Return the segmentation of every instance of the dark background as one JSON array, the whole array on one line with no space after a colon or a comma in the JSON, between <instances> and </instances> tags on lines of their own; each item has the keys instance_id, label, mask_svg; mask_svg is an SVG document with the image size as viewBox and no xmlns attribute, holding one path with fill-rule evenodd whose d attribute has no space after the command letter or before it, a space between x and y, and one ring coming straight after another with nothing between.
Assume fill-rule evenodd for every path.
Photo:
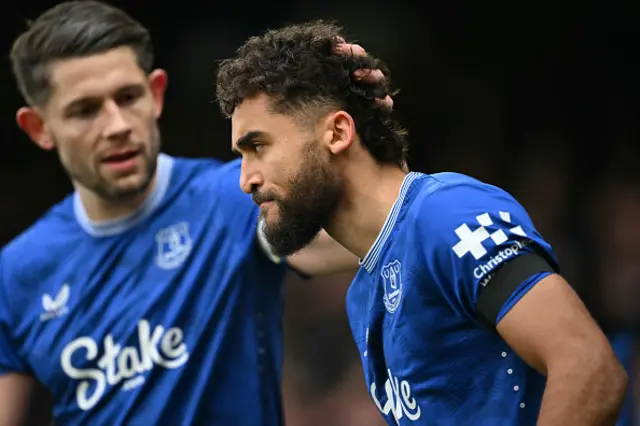
<instances>
[{"instance_id":1,"label":"dark background","mask_svg":"<svg viewBox=\"0 0 640 426\"><path fill-rule=\"evenodd\" d=\"M213 99L217 61L233 55L236 48L249 36L271 28L315 18L336 18L361 45L386 61L401 92L395 97L395 109L411 133L411 169L422 172L455 171L466 173L509 190L527 208L541 233L555 248L566 276L577 289L607 331L636 326L640 273L639 109L638 18L632 1L497 2L419 1L355 2L333 0L318 2L290 1L243 2L145 1L114 1L150 28L157 52L157 66L167 69L170 82L165 113L161 121L165 151L177 156L230 158L230 124L222 118ZM288 285L286 389L288 417L292 425L374 425L378 418L368 398L344 314L344 296L350 277L340 276L299 283L292 276ZM0 68L1 93L0 106L0 244L8 242L72 189L54 154L42 152L15 126L15 111L23 104L11 76L8 55L12 41L24 28L25 22L57 2L30 0L3 5L0 38L5 53Z\"/></svg>"}]
</instances>

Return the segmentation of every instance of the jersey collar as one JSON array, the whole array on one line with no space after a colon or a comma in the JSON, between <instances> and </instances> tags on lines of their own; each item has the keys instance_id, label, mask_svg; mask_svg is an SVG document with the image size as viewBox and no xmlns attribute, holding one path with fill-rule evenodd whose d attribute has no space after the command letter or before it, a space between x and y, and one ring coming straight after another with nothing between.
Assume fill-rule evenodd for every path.
<instances>
[{"instance_id":1,"label":"jersey collar","mask_svg":"<svg viewBox=\"0 0 640 426\"><path fill-rule=\"evenodd\" d=\"M399 192L399 195L392 207L380 232L371 248L369 250L364 259L360 259L359 263L367 272L371 273L374 269L376 265L382 249L386 242L396 222L407 193L413 181L422 174L415 172L411 172L405 176Z\"/></svg>"}]
</instances>

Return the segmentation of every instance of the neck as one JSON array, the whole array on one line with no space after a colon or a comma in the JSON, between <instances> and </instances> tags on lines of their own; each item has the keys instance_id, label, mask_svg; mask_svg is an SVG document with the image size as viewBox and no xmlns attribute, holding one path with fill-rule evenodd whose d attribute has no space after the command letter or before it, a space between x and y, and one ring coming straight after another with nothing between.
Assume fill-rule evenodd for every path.
<instances>
[{"instance_id":1,"label":"neck","mask_svg":"<svg viewBox=\"0 0 640 426\"><path fill-rule=\"evenodd\" d=\"M380 233L398 195L406 174L407 173L396 166L390 165L381 166L377 164L369 164L365 167L352 167L344 176L346 187L343 199L330 224L326 230L331 236L348 250L360 258L364 258Z\"/></svg>"},{"instance_id":2,"label":"neck","mask_svg":"<svg viewBox=\"0 0 640 426\"><path fill-rule=\"evenodd\" d=\"M104 198L84 187L78 184L74 184L88 218L92 221L99 222L113 220L123 217L134 212L142 205L152 192L155 187L157 179L157 170L150 183L144 192L132 197L119 200L115 200Z\"/></svg>"}]
</instances>

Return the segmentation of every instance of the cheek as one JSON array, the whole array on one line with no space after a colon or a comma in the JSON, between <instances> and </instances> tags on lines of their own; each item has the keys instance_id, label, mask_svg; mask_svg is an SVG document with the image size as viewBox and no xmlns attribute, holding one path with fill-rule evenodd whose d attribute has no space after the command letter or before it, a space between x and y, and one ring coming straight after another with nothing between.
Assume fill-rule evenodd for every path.
<instances>
[{"instance_id":1,"label":"cheek","mask_svg":"<svg viewBox=\"0 0 640 426\"><path fill-rule=\"evenodd\" d=\"M58 149L67 150L74 150L80 153L85 153L91 151L96 146L96 142L99 138L104 124L99 116L94 119L90 120L70 120L66 121L60 125L53 128L52 133Z\"/></svg>"},{"instance_id":2,"label":"cheek","mask_svg":"<svg viewBox=\"0 0 640 426\"><path fill-rule=\"evenodd\" d=\"M145 146L149 149L149 146L159 142L159 138L155 137L154 134L157 128L157 120L152 115L146 114L137 114L126 118L129 124L132 132L130 138L130 142L139 145Z\"/></svg>"},{"instance_id":3,"label":"cheek","mask_svg":"<svg viewBox=\"0 0 640 426\"><path fill-rule=\"evenodd\" d=\"M88 168L88 156L83 152L76 148L74 144L69 144L68 141L57 141L57 152L60 160L65 169L72 173L77 173Z\"/></svg>"},{"instance_id":4,"label":"cheek","mask_svg":"<svg viewBox=\"0 0 640 426\"><path fill-rule=\"evenodd\" d=\"M286 187L292 176L293 172L290 162L290 159L285 156L267 155L262 162L262 172L265 180L279 187Z\"/></svg>"},{"instance_id":5,"label":"cheek","mask_svg":"<svg viewBox=\"0 0 640 426\"><path fill-rule=\"evenodd\" d=\"M152 98L148 98L134 106L131 110L129 119L131 120L131 124L140 132L150 133L153 127L157 122L157 118L156 109L154 104Z\"/></svg>"},{"instance_id":6,"label":"cheek","mask_svg":"<svg viewBox=\"0 0 640 426\"><path fill-rule=\"evenodd\" d=\"M301 154L297 148L286 144L281 145L269 153L268 163L270 167L274 172L282 174L291 174L293 170L297 170L300 163Z\"/></svg>"},{"instance_id":7,"label":"cheek","mask_svg":"<svg viewBox=\"0 0 640 426\"><path fill-rule=\"evenodd\" d=\"M61 159L66 163L71 163L76 164L82 162L84 163L89 161L92 156L95 145L92 141L96 140L92 136L90 131L86 133L64 129L67 131L61 131L52 134L53 141Z\"/></svg>"}]
</instances>

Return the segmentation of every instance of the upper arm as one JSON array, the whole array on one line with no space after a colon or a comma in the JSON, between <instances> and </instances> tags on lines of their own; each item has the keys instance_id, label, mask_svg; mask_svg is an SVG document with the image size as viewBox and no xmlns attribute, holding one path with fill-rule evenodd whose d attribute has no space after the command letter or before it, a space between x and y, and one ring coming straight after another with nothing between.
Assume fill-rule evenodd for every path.
<instances>
[{"instance_id":1,"label":"upper arm","mask_svg":"<svg viewBox=\"0 0 640 426\"><path fill-rule=\"evenodd\" d=\"M592 318L584 305L570 285L560 275L552 274L542 279L521 298L504 316L497 325L497 331L508 344L531 366L544 374L554 367L552 363L568 361L577 362L581 356L604 357L614 362L615 357L606 337Z\"/></svg>"},{"instance_id":2,"label":"upper arm","mask_svg":"<svg viewBox=\"0 0 640 426\"><path fill-rule=\"evenodd\" d=\"M6 259L4 252L0 252L0 425L49 425L52 411L51 399L48 393L29 373L29 368L25 361L21 358L12 341L11 332L13 327L9 308L10 304L4 284L11 281L7 276L8 270L3 263Z\"/></svg>"},{"instance_id":3,"label":"upper arm","mask_svg":"<svg viewBox=\"0 0 640 426\"><path fill-rule=\"evenodd\" d=\"M0 425L31 426L47 426L51 424L52 412L52 404L50 395L35 379L27 375L19 373L7 373L0 375Z\"/></svg>"},{"instance_id":4,"label":"upper arm","mask_svg":"<svg viewBox=\"0 0 640 426\"><path fill-rule=\"evenodd\" d=\"M447 188L434 193L424 201L422 211L425 217L417 220L419 240L432 243L422 244L426 267L444 297L455 311L495 331L530 365L543 373L547 373L554 362L606 360L615 361L610 345L572 288L559 274L559 266L550 245L539 234L525 210L513 197L498 188L481 184L471 184L462 186Z\"/></svg>"},{"instance_id":5,"label":"upper arm","mask_svg":"<svg viewBox=\"0 0 640 426\"><path fill-rule=\"evenodd\" d=\"M318 235L307 247L292 255L287 257L287 264L296 271L308 276L314 276L356 271L359 265L357 257L346 249L322 230Z\"/></svg>"},{"instance_id":6,"label":"upper arm","mask_svg":"<svg viewBox=\"0 0 640 426\"><path fill-rule=\"evenodd\" d=\"M525 210L511 195L496 187L469 180L463 184L444 186L423 199L419 210L413 213L417 215L415 235L417 250L421 255L430 281L434 282L444 298L455 312L493 330L504 314L541 279L558 270L558 265L551 247L537 231Z\"/></svg>"},{"instance_id":7,"label":"upper arm","mask_svg":"<svg viewBox=\"0 0 640 426\"><path fill-rule=\"evenodd\" d=\"M13 282L15 277L10 276L9 269L5 264L7 260L5 251L0 251L0 374L11 373L23 373L28 374L29 370L28 366L19 354L13 341L14 322L12 317L11 304L8 292L4 283Z\"/></svg>"}]
</instances>

